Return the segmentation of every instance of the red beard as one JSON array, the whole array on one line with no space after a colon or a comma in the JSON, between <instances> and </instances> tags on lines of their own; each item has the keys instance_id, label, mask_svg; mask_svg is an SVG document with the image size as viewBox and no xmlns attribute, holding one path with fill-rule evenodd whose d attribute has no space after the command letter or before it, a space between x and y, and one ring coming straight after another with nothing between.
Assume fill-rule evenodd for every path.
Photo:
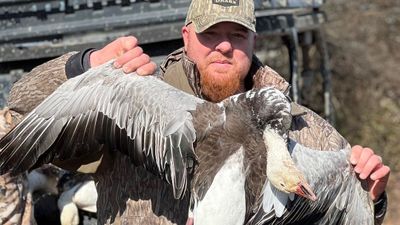
<instances>
[{"instance_id":1,"label":"red beard","mask_svg":"<svg viewBox=\"0 0 400 225\"><path fill-rule=\"evenodd\" d=\"M213 102L219 102L230 96L236 94L239 90L241 86L241 82L240 75L235 70L230 73L220 74L213 74L208 71L200 71L201 76L200 83L203 95L209 100Z\"/></svg>"}]
</instances>

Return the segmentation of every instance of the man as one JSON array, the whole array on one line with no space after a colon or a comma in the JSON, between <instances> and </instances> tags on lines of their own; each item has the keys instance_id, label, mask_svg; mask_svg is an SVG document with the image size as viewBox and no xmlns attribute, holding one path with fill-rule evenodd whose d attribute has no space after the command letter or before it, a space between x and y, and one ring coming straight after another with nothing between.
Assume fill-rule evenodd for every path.
<instances>
[{"instance_id":1,"label":"man","mask_svg":"<svg viewBox=\"0 0 400 225\"><path fill-rule=\"evenodd\" d=\"M160 78L177 88L210 101L217 102L229 96L255 87L266 86L273 86L286 93L289 84L270 68L262 66L253 53L256 36L255 27L254 5L252 0L227 1L193 0L189 9L185 24L182 29L184 47L170 54L161 66ZM98 224L185 224L187 218L188 198L179 201L174 199L170 187L142 168L134 167L124 155L104 149L101 155L93 156L72 162L68 162L61 166L93 173L98 192ZM118 39L99 50L90 49L77 53L69 53L36 68L14 86L10 94L9 105L15 115L28 113L60 84L68 78L81 74L90 68L104 63L115 58L114 67L123 69L126 73L135 71L141 75L154 73L155 65L141 49L135 37L124 37ZM306 108L297 107L304 112L294 115L290 137L306 146L326 150L338 150L349 144L326 122ZM383 164L379 156L375 155L371 149L354 146L351 161L355 166L356 172L360 174L360 179L369 179L371 198L376 202L376 215L377 223L381 223L386 210L386 198L384 192L390 172L389 168ZM96 161L100 162L94 166L88 164ZM32 88L36 95L32 95Z\"/></svg>"}]
</instances>

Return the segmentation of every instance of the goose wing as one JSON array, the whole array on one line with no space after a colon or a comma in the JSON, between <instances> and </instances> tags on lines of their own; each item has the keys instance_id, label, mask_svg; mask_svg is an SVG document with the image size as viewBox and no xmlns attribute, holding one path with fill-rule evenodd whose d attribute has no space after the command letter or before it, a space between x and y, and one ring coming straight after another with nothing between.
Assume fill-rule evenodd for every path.
<instances>
[{"instance_id":1,"label":"goose wing","mask_svg":"<svg viewBox=\"0 0 400 225\"><path fill-rule=\"evenodd\" d=\"M350 153L350 148L344 149L337 151L327 151L313 150L291 140L289 148L297 167L303 172L312 188L318 197L317 201L313 202L297 196L291 201L286 196L285 208L283 214L279 218L273 210L266 213L261 203L259 204L255 214L247 224L326 224L332 225L337 224L345 225L358 224L363 224L370 225L374 224L374 214L372 201L369 197L369 193L363 187L363 183L358 180L348 160ZM271 192L267 193L264 192L263 198L276 198Z\"/></svg>"},{"instance_id":2,"label":"goose wing","mask_svg":"<svg viewBox=\"0 0 400 225\"><path fill-rule=\"evenodd\" d=\"M187 185L187 168L192 167L195 159L193 144L196 139L196 134L192 120L191 111L195 111L197 106L203 104L203 100L187 94L172 87L152 76L142 77L134 74L126 75L120 70L112 69L111 62L107 64L90 70L82 75L67 81L37 107L19 124L0 141L0 173L11 172L15 174L54 160L60 161L79 158L91 154L98 153L103 145L108 145L108 149L120 151L130 157L134 164L141 165L165 179L173 185L175 198L182 197Z\"/></svg>"}]
</instances>

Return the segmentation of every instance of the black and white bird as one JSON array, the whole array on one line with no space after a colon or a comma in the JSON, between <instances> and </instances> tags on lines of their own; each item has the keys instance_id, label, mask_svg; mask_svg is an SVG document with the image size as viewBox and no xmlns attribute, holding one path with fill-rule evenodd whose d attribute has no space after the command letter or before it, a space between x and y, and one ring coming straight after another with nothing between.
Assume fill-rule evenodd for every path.
<instances>
[{"instance_id":1,"label":"black and white bird","mask_svg":"<svg viewBox=\"0 0 400 225\"><path fill-rule=\"evenodd\" d=\"M83 211L92 215L96 215L97 211L97 207L96 205L98 197L94 180L91 176L87 174L75 173L65 173L60 179L57 185L60 193L57 204L60 212L60 219L61 225L78 225L80 222L80 216L79 212Z\"/></svg>"},{"instance_id":2,"label":"black and white bird","mask_svg":"<svg viewBox=\"0 0 400 225\"><path fill-rule=\"evenodd\" d=\"M303 170L308 160L314 160L311 153L308 159L299 151L294 151L295 164L288 150L287 135L291 125L290 105L286 97L276 89L269 87L250 91L233 96L217 104L211 103L187 94L170 86L154 77L143 77L133 74L124 76L121 70L116 70L109 64L89 70L87 73L67 81L36 108L17 126L0 141L0 172L18 173L54 160L62 161L98 151L102 145L106 145L129 156L133 164L144 167L172 185L175 198L181 198L190 191L192 199L192 211L196 225L200 224L243 224L250 222L261 224L269 218L294 218L291 222L295 225L310 213L294 210L291 203L300 204L302 209L310 209L314 206L323 213L332 212L332 216L338 215L346 217L355 216L350 213L335 213L343 210L347 212L348 207L341 200L338 204L323 195L346 194L345 188L350 192L358 191L359 182L348 188L343 185L326 185L327 190L323 192L319 191L320 183L326 181L325 176L332 177L339 176L343 172L338 169L327 175L317 170L324 170L323 165L309 173ZM322 196L315 196L307 180L312 182ZM340 163L347 162L345 157L339 158ZM293 192L306 198L293 197ZM327 207L319 205L326 204L320 200L326 200ZM367 195L366 191L359 195ZM349 176L355 177L350 171Z\"/></svg>"}]
</instances>

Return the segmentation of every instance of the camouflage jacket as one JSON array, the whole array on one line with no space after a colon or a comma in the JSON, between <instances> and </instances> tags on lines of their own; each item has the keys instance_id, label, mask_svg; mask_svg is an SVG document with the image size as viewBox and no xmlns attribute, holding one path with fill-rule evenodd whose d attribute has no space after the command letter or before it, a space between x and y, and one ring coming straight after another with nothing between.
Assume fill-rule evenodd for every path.
<instances>
[{"instance_id":1,"label":"camouflage jacket","mask_svg":"<svg viewBox=\"0 0 400 225\"><path fill-rule=\"evenodd\" d=\"M22 174L18 176L13 177L8 174L0 175L0 224L7 225L17 225L24 224L22 225L36 224L32 217L32 195L28 191L28 183L26 178L26 174ZM8 108L4 108L6 109L0 110L0 138L4 136L15 124L12 123L12 117L10 112Z\"/></svg>"},{"instance_id":2,"label":"camouflage jacket","mask_svg":"<svg viewBox=\"0 0 400 225\"><path fill-rule=\"evenodd\" d=\"M98 224L185 224L188 213L189 198L178 200L174 199L171 188L163 181L139 167L133 166L127 157L117 152L104 149L102 155L92 156L76 162L67 162L58 165L67 169L75 169L86 172L92 172L97 184L98 198ZM28 113L63 82L67 79L65 68L66 62L74 53L69 53L37 67L15 84L11 91L8 104L15 117ZM299 105L293 104L297 110L294 114L292 129L290 137L308 147L316 149L333 150L342 149L350 144L326 121L310 110ZM198 72L195 65L185 55L181 48L168 56L160 68L159 77L174 86L202 98ZM247 90L253 87L274 86L286 94L290 85L273 70L263 65L254 57L253 62L245 83ZM380 213L377 219L377 224L381 223L384 213ZM95 166L91 163L98 162Z\"/></svg>"}]
</instances>

